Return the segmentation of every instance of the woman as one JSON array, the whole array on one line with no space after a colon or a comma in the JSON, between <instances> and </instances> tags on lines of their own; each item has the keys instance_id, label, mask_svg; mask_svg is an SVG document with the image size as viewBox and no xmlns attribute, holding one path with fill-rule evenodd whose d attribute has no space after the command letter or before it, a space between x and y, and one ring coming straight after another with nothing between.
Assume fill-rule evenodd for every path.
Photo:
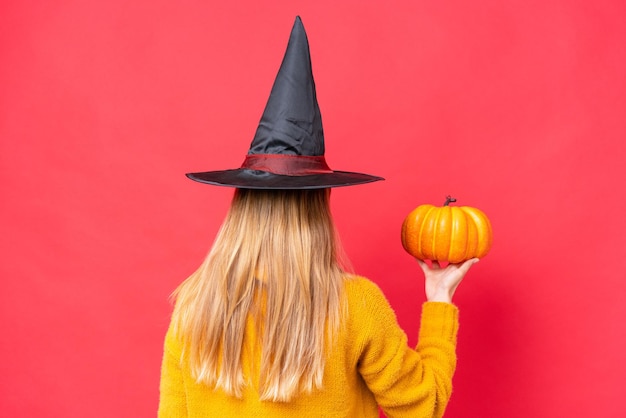
<instances>
[{"instance_id":1,"label":"woman","mask_svg":"<svg viewBox=\"0 0 626 418\"><path fill-rule=\"evenodd\" d=\"M177 288L171 325L166 336L160 388L159 417L377 417L380 406L389 417L441 417L450 397L455 358L458 308L451 304L454 291L475 260L442 268L436 263L431 267L420 261L424 273L427 301L423 306L419 342L415 349L410 348L392 309L379 288L368 279L351 274L345 266L329 208L330 188L383 180L367 174L331 170L325 162L323 129L311 70L308 43L300 18L296 19L288 47L257 132L242 166L237 169L187 174L192 179L203 183L236 188L231 207L209 253L201 267Z\"/></svg>"},{"instance_id":2,"label":"woman","mask_svg":"<svg viewBox=\"0 0 626 418\"><path fill-rule=\"evenodd\" d=\"M419 343L415 350L408 347L405 334L399 327L392 310L380 290L367 279L346 273L340 262L339 251L328 203L329 189L270 191L237 189L230 210L207 258L198 270L176 290L176 306L166 340L161 385L160 417L262 416L273 417L378 417L378 405L391 417L442 417L451 391L451 380L455 366L455 351L458 310L451 302L454 291L474 260L441 268L420 263L425 273L427 302L423 306Z\"/></svg>"}]
</instances>

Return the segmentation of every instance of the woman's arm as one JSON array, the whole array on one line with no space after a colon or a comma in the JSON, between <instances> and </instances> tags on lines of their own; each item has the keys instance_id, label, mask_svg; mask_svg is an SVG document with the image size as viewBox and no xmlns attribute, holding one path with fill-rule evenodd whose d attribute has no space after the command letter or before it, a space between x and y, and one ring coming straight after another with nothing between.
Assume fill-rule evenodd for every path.
<instances>
[{"instance_id":1,"label":"woman's arm","mask_svg":"<svg viewBox=\"0 0 626 418\"><path fill-rule=\"evenodd\" d=\"M397 322L396 316L380 289L365 289L368 309L363 328L367 330L368 335L359 359L359 372L374 395L377 401L389 418L409 417L437 418L442 417L452 392L452 379L456 366L456 346L458 326L458 309L450 303L455 290L475 260L471 260L461 265L452 265L442 268L436 263L430 268L426 263L420 262L426 278L426 289L428 302L423 305L418 344L415 349L408 347L406 335Z\"/></svg>"}]
</instances>

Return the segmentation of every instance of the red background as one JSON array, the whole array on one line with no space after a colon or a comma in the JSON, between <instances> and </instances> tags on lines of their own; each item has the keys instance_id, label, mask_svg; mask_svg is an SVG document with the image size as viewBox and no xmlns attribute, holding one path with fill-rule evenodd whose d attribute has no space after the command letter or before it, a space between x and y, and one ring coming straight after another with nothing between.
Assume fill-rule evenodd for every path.
<instances>
[{"instance_id":1,"label":"red background","mask_svg":"<svg viewBox=\"0 0 626 418\"><path fill-rule=\"evenodd\" d=\"M423 288L417 265L401 248L398 231L405 214L421 203L441 204L448 193L461 204L482 208L492 220L496 238L491 253L470 272L455 298L462 311L458 367L447 417L509 417L624 416L625 337L625 227L626 3L618 0L556 1L426 1L370 2L356 1L264 2L136 1L13 1L0 5L0 129L2 337L0 347L0 412L7 417L150 417L156 414L162 341L170 313L168 294L201 262L224 215L232 190L187 181L184 172L237 167L248 149L284 51L295 14L301 14L308 34L326 135L327 159L332 168L367 172L385 177L385 182L333 191L333 207L341 237L358 272L381 284L411 341L415 343Z\"/></svg>"}]
</instances>

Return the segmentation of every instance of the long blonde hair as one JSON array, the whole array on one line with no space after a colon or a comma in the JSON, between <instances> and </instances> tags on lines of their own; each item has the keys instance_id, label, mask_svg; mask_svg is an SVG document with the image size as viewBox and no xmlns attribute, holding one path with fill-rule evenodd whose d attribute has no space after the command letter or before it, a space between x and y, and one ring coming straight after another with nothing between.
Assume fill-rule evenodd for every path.
<instances>
[{"instance_id":1,"label":"long blonde hair","mask_svg":"<svg viewBox=\"0 0 626 418\"><path fill-rule=\"evenodd\" d=\"M342 307L341 298L346 265L335 231L329 207L330 189L306 190L255 190L237 189L225 220L205 261L175 292L176 304L173 315L174 332L182 339L193 377L199 382L221 389L232 396L241 397L247 383L242 370L242 352L246 323L249 315L258 315L260 341L262 349L259 388L261 400L287 401L299 393L321 388L327 348L339 327Z\"/></svg>"}]
</instances>

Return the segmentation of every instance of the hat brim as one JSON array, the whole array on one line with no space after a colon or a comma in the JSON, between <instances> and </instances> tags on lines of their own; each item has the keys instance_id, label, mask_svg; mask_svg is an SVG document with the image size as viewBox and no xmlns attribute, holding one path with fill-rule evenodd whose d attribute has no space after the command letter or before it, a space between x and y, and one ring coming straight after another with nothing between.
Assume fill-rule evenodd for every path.
<instances>
[{"instance_id":1,"label":"hat brim","mask_svg":"<svg viewBox=\"0 0 626 418\"><path fill-rule=\"evenodd\" d=\"M328 188L349 186L368 183L383 180L384 178L361 173L339 171L335 171L328 173L298 176L279 175L263 171L243 169L228 170L193 173L187 173L186 176L190 179L199 182L219 186L252 189L311 189Z\"/></svg>"}]
</instances>

